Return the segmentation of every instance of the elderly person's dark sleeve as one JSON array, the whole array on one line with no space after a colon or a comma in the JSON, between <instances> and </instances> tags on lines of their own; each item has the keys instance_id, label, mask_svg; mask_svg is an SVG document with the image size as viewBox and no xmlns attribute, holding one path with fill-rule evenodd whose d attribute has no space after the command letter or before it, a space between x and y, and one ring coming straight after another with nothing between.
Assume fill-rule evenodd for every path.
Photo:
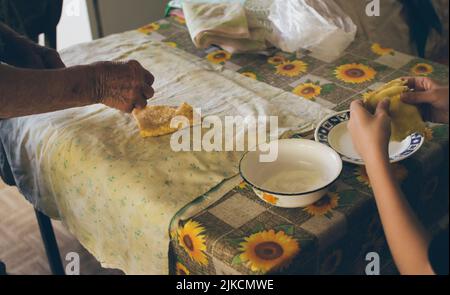
<instances>
[{"instance_id":1,"label":"elderly person's dark sleeve","mask_svg":"<svg viewBox=\"0 0 450 295\"><path fill-rule=\"evenodd\" d=\"M42 33L47 33L53 30L58 23L61 15L63 0L41 0L37 1L21 0L0 0L0 22L2 22L18 33L27 37L36 42L38 41L38 36Z\"/></svg>"}]
</instances>

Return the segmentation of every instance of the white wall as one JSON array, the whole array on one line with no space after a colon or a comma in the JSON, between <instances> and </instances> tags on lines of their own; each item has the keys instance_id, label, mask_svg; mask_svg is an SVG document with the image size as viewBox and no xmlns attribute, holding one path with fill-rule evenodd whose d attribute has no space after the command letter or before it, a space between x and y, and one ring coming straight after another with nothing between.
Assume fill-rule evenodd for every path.
<instances>
[{"instance_id":1,"label":"white wall","mask_svg":"<svg viewBox=\"0 0 450 295\"><path fill-rule=\"evenodd\" d=\"M62 14L60 22L58 26L58 50L60 50L79 43L87 42L92 40L92 36L88 12L86 4L86 0L64 0L64 5Z\"/></svg>"},{"instance_id":2,"label":"white wall","mask_svg":"<svg viewBox=\"0 0 450 295\"><path fill-rule=\"evenodd\" d=\"M123 32L129 30L136 29L141 26L160 19L164 17L165 8L169 0L98 0L99 13L101 20L101 26L103 30L103 34L106 36L111 34Z\"/></svg>"},{"instance_id":3,"label":"white wall","mask_svg":"<svg viewBox=\"0 0 450 295\"><path fill-rule=\"evenodd\" d=\"M169 0L98 0L99 14L101 19L97 20L101 25L105 36L115 33L118 33L137 28L153 21L163 18L164 14L164 10ZM88 4L92 7L92 0L65 0L61 20L58 26L58 50L77 44L90 41L95 37L96 28L91 28L90 17L94 17L93 12L89 15L86 1L90 1Z\"/></svg>"}]
</instances>

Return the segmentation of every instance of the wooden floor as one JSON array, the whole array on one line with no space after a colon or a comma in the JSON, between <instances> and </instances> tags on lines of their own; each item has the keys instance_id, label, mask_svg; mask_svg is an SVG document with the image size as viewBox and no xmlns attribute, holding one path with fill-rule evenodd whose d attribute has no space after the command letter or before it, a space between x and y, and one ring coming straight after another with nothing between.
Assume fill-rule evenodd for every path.
<instances>
[{"instance_id":1,"label":"wooden floor","mask_svg":"<svg viewBox=\"0 0 450 295\"><path fill-rule=\"evenodd\" d=\"M0 179L0 260L6 264L7 272L11 274L44 275L51 274L49 269L47 260L37 224L33 208L18 191L15 187L8 187ZM80 270L81 274L96 274L100 275L113 274L122 274L121 271L102 268L97 260L85 250L69 232L64 228L60 222L53 221L53 224L57 238L61 256L65 257L68 252L77 252L80 256ZM63 264L66 264L63 258Z\"/></svg>"}]
</instances>

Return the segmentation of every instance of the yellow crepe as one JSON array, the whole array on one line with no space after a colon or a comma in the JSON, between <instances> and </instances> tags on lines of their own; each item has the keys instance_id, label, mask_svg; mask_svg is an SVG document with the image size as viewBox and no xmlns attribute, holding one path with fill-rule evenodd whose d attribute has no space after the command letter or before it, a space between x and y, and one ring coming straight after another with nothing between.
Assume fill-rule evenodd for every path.
<instances>
[{"instance_id":1,"label":"yellow crepe","mask_svg":"<svg viewBox=\"0 0 450 295\"><path fill-rule=\"evenodd\" d=\"M145 138L146 137L155 137L170 134L178 130L181 126L178 128L172 128L170 125L171 121L174 117L181 116L186 117L189 121L192 126L193 119L193 107L186 103L181 104L178 108L169 106L148 106L141 110L135 109L133 112L134 117L136 120L140 129L140 135Z\"/></svg>"},{"instance_id":2,"label":"yellow crepe","mask_svg":"<svg viewBox=\"0 0 450 295\"><path fill-rule=\"evenodd\" d=\"M419 109L415 106L401 102L401 95L405 92L410 91L406 85L408 82L401 79L396 79L386 84L375 91L365 95L364 100L365 107L370 111L374 112L379 102L380 102L387 98L390 99L390 115L392 120L391 127L392 131L391 136L391 141L401 141L413 133L424 133L425 125L420 113Z\"/></svg>"}]
</instances>

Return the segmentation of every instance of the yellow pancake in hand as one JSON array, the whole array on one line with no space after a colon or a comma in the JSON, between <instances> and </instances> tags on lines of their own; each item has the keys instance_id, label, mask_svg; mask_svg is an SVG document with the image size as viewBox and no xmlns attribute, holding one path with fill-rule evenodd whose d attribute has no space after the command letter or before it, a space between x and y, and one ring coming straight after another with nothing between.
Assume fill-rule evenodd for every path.
<instances>
[{"instance_id":1,"label":"yellow pancake in hand","mask_svg":"<svg viewBox=\"0 0 450 295\"><path fill-rule=\"evenodd\" d=\"M401 101L401 95L409 90L406 85L407 81L400 79L396 79L386 84L375 91L366 95L364 98L364 104L369 111L374 112L379 102L383 101L386 98L390 100L390 115L392 120L391 127L392 131L391 138L392 141L401 141L413 133L419 133L423 134L426 127L419 110L416 106L405 103Z\"/></svg>"},{"instance_id":2,"label":"yellow pancake in hand","mask_svg":"<svg viewBox=\"0 0 450 295\"><path fill-rule=\"evenodd\" d=\"M145 138L146 137L154 137L161 136L173 133L177 131L181 126L181 125L177 128L172 128L170 125L172 119L178 116L182 116L187 118L192 126L193 118L193 107L186 103L181 104L178 108L169 106L148 106L141 110L136 109L133 111L133 115L137 122L140 130L140 135Z\"/></svg>"}]
</instances>

